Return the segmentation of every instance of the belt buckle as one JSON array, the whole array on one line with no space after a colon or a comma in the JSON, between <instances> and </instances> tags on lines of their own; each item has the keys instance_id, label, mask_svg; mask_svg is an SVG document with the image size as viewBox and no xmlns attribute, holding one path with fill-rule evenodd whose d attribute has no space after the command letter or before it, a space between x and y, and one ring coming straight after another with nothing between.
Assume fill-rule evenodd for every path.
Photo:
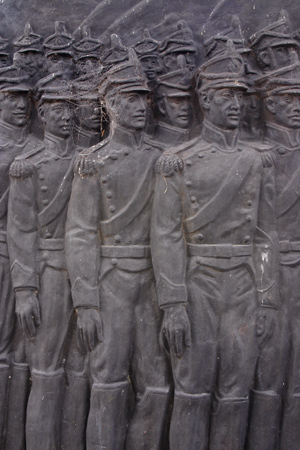
<instances>
[{"instance_id":1,"label":"belt buckle","mask_svg":"<svg viewBox=\"0 0 300 450\"><path fill-rule=\"evenodd\" d=\"M215 247L216 258L217 257L230 259L232 256L232 245L230 244L221 244Z\"/></svg>"}]
</instances>

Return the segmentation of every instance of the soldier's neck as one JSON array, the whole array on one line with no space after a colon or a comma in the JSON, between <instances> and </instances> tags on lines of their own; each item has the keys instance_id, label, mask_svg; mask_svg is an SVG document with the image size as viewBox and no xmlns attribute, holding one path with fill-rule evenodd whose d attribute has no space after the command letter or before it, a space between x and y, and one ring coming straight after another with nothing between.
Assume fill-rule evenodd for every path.
<instances>
[{"instance_id":1,"label":"soldier's neck","mask_svg":"<svg viewBox=\"0 0 300 450\"><path fill-rule=\"evenodd\" d=\"M112 132L112 135L111 140L112 140L124 146L130 147L134 147L139 148L143 140L144 132L142 131L125 129L124 127L117 125L116 125Z\"/></svg>"},{"instance_id":2,"label":"soldier's neck","mask_svg":"<svg viewBox=\"0 0 300 450\"><path fill-rule=\"evenodd\" d=\"M295 147L299 147L300 143L300 129L294 129L285 127L277 124L273 122L266 122L266 138L275 143L280 144L289 148Z\"/></svg>"},{"instance_id":3,"label":"soldier's neck","mask_svg":"<svg viewBox=\"0 0 300 450\"><path fill-rule=\"evenodd\" d=\"M49 148L55 153L61 157L65 157L69 155L71 153L72 149L71 150L72 144L72 140L71 136L70 136L66 138L62 138L51 133L47 131L45 131L44 139L45 145Z\"/></svg>"},{"instance_id":4,"label":"soldier's neck","mask_svg":"<svg viewBox=\"0 0 300 450\"><path fill-rule=\"evenodd\" d=\"M158 121L155 132L155 138L160 141L164 143L167 143L171 145L176 145L181 143L188 139L189 134L189 130L177 127L162 121Z\"/></svg>"},{"instance_id":5,"label":"soldier's neck","mask_svg":"<svg viewBox=\"0 0 300 450\"><path fill-rule=\"evenodd\" d=\"M0 119L0 134L2 139L9 140L15 143L19 144L23 142L24 142L28 135L28 129L27 125L26 125L22 127L15 126L4 121Z\"/></svg>"},{"instance_id":6,"label":"soldier's neck","mask_svg":"<svg viewBox=\"0 0 300 450\"><path fill-rule=\"evenodd\" d=\"M202 129L201 137L206 141L210 143L216 143L222 148L226 150L231 150L235 148L237 143L238 135L238 129L231 130L227 130L218 127L211 122L204 118Z\"/></svg>"}]
</instances>

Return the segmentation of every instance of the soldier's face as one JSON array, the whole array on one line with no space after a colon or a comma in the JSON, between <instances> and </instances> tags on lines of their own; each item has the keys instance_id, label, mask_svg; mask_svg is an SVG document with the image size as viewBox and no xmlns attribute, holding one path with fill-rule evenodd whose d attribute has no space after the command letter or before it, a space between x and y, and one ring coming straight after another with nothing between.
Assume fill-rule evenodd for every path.
<instances>
[{"instance_id":1,"label":"soldier's face","mask_svg":"<svg viewBox=\"0 0 300 450\"><path fill-rule=\"evenodd\" d=\"M215 125L221 128L226 129L235 129L238 127L241 115L243 102L243 93L241 90L234 88L226 88L222 89L216 89L210 92L211 94L208 102L206 108L206 112L209 120Z\"/></svg>"},{"instance_id":2,"label":"soldier's face","mask_svg":"<svg viewBox=\"0 0 300 450\"><path fill-rule=\"evenodd\" d=\"M15 126L22 127L26 125L28 121L30 110L30 102L28 93L24 92L17 92L12 91L3 94L3 98L1 99L0 110L0 116L3 121L7 123Z\"/></svg>"},{"instance_id":3,"label":"soldier's face","mask_svg":"<svg viewBox=\"0 0 300 450\"><path fill-rule=\"evenodd\" d=\"M70 55L57 53L59 54L52 54L48 56L47 57L47 68L49 73L61 72L66 76L68 76L72 78L74 74L74 66L73 59Z\"/></svg>"},{"instance_id":4,"label":"soldier's face","mask_svg":"<svg viewBox=\"0 0 300 450\"><path fill-rule=\"evenodd\" d=\"M96 100L90 100L88 101L84 101L79 104L77 108L77 113L80 125L83 129L96 131L100 131L101 117L101 110L99 102Z\"/></svg>"},{"instance_id":5,"label":"soldier's face","mask_svg":"<svg viewBox=\"0 0 300 450\"><path fill-rule=\"evenodd\" d=\"M82 58L76 61L76 68L78 75L82 75L87 74L91 71L93 71L97 70L100 66L99 60L96 58Z\"/></svg>"},{"instance_id":6,"label":"soldier's face","mask_svg":"<svg viewBox=\"0 0 300 450\"><path fill-rule=\"evenodd\" d=\"M293 47L285 45L286 46L282 46L274 47L272 49L273 55L276 62L276 67L280 67L285 66L291 64L291 56L293 51L295 51Z\"/></svg>"},{"instance_id":7,"label":"soldier's face","mask_svg":"<svg viewBox=\"0 0 300 450\"><path fill-rule=\"evenodd\" d=\"M117 117L118 124L130 129L135 130L140 130L144 129L146 122L147 100L147 95L143 93L133 92L131 93L121 93L120 96L121 96L119 110Z\"/></svg>"},{"instance_id":8,"label":"soldier's face","mask_svg":"<svg viewBox=\"0 0 300 450\"><path fill-rule=\"evenodd\" d=\"M271 111L277 124L293 129L300 128L300 94L287 94L285 95L280 95L272 96L268 101L269 105Z\"/></svg>"},{"instance_id":9,"label":"soldier's face","mask_svg":"<svg viewBox=\"0 0 300 450\"><path fill-rule=\"evenodd\" d=\"M191 101L189 97L168 97L164 100L166 101L166 106L167 112L171 125L181 128L185 129L189 127L191 119Z\"/></svg>"},{"instance_id":10,"label":"soldier's face","mask_svg":"<svg viewBox=\"0 0 300 450\"><path fill-rule=\"evenodd\" d=\"M151 80L155 79L160 69L159 63L156 57L152 57L150 56L142 59L141 62L144 71L148 79Z\"/></svg>"},{"instance_id":11,"label":"soldier's face","mask_svg":"<svg viewBox=\"0 0 300 450\"><path fill-rule=\"evenodd\" d=\"M19 67L27 73L30 77L34 76L37 72L42 63L41 60L42 59L41 55L37 52L29 51L25 51L27 52L20 52L15 60L17 67Z\"/></svg>"},{"instance_id":12,"label":"soldier's face","mask_svg":"<svg viewBox=\"0 0 300 450\"><path fill-rule=\"evenodd\" d=\"M62 100L60 101L46 102L42 105L41 110L41 118L45 126L45 130L56 136L63 138L69 137L71 133L71 129L73 113L70 104L66 101Z\"/></svg>"},{"instance_id":13,"label":"soldier's face","mask_svg":"<svg viewBox=\"0 0 300 450\"><path fill-rule=\"evenodd\" d=\"M9 62L9 59L7 55L0 55L0 68L8 66Z\"/></svg>"}]
</instances>

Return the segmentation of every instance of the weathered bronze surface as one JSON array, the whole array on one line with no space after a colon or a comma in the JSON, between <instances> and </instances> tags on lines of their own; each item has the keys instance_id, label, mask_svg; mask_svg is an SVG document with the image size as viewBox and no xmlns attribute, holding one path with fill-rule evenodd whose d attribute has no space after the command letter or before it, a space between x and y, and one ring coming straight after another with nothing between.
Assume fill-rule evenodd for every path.
<instances>
[{"instance_id":1,"label":"weathered bronze surface","mask_svg":"<svg viewBox=\"0 0 300 450\"><path fill-rule=\"evenodd\" d=\"M207 2L172 0L80 1L3 0L0 4L0 394L0 450L300 450L300 284L300 91L299 34L300 11L296 2L218 0Z\"/></svg>"}]
</instances>

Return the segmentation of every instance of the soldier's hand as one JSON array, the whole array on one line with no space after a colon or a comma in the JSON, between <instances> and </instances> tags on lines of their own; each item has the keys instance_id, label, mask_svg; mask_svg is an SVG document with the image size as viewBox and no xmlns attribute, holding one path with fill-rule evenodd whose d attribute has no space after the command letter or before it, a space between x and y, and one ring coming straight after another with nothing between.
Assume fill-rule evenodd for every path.
<instances>
[{"instance_id":1,"label":"soldier's hand","mask_svg":"<svg viewBox=\"0 0 300 450\"><path fill-rule=\"evenodd\" d=\"M79 349L82 353L86 353L88 351L92 351L98 343L103 341L102 320L101 321L100 311L96 309L91 307L92 308L78 308L77 311L78 316L77 319L77 344Z\"/></svg>"},{"instance_id":2,"label":"soldier's hand","mask_svg":"<svg viewBox=\"0 0 300 450\"><path fill-rule=\"evenodd\" d=\"M162 325L161 336L164 343L166 340L171 352L174 352L178 358L182 358L185 348L191 346L191 338L190 323L184 306L180 304L177 305L174 305L164 308L164 317Z\"/></svg>"},{"instance_id":3,"label":"soldier's hand","mask_svg":"<svg viewBox=\"0 0 300 450\"><path fill-rule=\"evenodd\" d=\"M15 292L16 302L16 314L18 318L20 324L25 334L29 339L35 336L37 331L37 328L40 324L40 313L38 299L35 291L26 289Z\"/></svg>"}]
</instances>

